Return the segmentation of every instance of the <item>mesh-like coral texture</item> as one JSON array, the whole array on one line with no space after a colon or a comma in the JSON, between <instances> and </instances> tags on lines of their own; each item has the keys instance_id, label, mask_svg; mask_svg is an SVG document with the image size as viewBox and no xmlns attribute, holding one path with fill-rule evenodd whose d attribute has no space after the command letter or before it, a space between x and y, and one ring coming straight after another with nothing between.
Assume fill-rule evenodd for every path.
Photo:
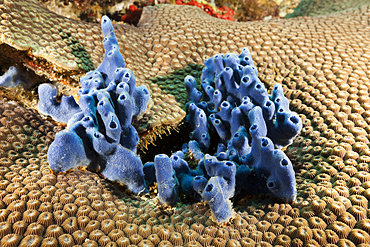
<instances>
[{"instance_id":1,"label":"mesh-like coral texture","mask_svg":"<svg viewBox=\"0 0 370 247\"><path fill-rule=\"evenodd\" d=\"M15 119L8 110L18 108L6 103L1 103L0 164L0 230L1 246L17 246L27 236L42 235L44 245L55 242L74 245L80 243L81 231L87 233L91 245L108 244L108 238L119 246L135 244L171 245L193 243L194 236L199 235L195 241L202 245L227 246L239 241L241 246L252 246L256 243L267 246L273 245L294 246L312 245L365 246L369 241L369 233L370 167L369 135L370 111L369 83L370 69L370 39L368 33L370 10L367 6L328 16L264 21L245 23L233 23L211 18L195 8L171 5L146 8L138 28L117 25L117 35L124 44L137 47L123 53L128 65L141 78L155 77L191 63L202 63L203 59L216 53L235 52L246 46L252 51L252 56L258 67L261 80L268 86L278 82L282 83L287 96L291 101L291 109L299 113L304 125L302 133L286 151L295 165L298 195L297 201L290 205L275 203L263 198L250 201L240 201L241 206L236 205L237 215L230 226L223 228L214 225L209 219L210 211L200 204L185 205L168 215L153 204L151 200L142 201L117 194L118 189L94 174L86 172L74 172L65 176L50 175L45 159L48 137L52 140L53 132L40 130L40 126L52 127L33 112L22 108L25 113L16 113ZM1 6L1 30L4 42L19 49L24 49L16 41L20 28L5 32L16 24L21 11L30 1L7 2ZM150 83L153 100L169 96L161 94L159 87ZM33 17L32 25L38 24L37 19L43 18L43 10L38 9L37 15ZM77 23L90 28L80 28L85 31L94 30L94 25ZM124 28L133 30L131 35L122 36ZM66 19L59 19L55 25L73 22ZM193 211L193 223L184 211ZM86 44L87 36L79 38L79 43ZM114 221L115 229L108 232L111 228L109 219ZM101 57L94 62L94 52L89 55L95 65ZM100 39L96 39L99 44L94 45L94 51L100 47ZM53 65L52 53L46 59ZM69 216L77 219L65 223ZM42 30L48 33L43 29L32 26L31 30ZM37 220L32 220L36 217L32 210L38 211ZM49 215L43 212L54 214L51 222ZM27 237L34 242L39 239Z\"/></svg>"}]
</instances>

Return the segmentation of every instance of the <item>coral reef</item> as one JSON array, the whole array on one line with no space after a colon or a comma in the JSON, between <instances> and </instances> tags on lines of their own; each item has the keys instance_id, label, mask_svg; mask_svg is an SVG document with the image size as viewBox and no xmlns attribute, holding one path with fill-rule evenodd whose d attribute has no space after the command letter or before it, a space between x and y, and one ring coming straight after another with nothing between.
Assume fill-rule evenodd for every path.
<instances>
[{"instance_id":1,"label":"coral reef","mask_svg":"<svg viewBox=\"0 0 370 247\"><path fill-rule=\"evenodd\" d=\"M115 181L125 185L136 194L146 191L144 180L141 160L136 154L136 150L139 140L138 134L131 122L138 121L142 118L150 99L150 94L145 86L135 86L135 77L131 70L125 68L125 62L119 51L115 34L110 19L104 15L101 25L104 37L105 57L103 61L97 69L89 72L81 80L81 88L79 92L79 105L74 101L73 97L63 97L60 103L56 101L56 88L49 84L42 84L39 88L39 95L40 101L38 107L41 113L52 116L55 120L68 123L67 128L56 134L55 140L50 146L48 153L48 159L51 170L57 174L68 172L80 167L98 171L103 176L111 181Z\"/></svg>"},{"instance_id":2,"label":"coral reef","mask_svg":"<svg viewBox=\"0 0 370 247\"><path fill-rule=\"evenodd\" d=\"M193 63L202 64L205 59L219 53L239 52L247 46L258 69L258 75L269 93L276 82L281 83L292 110L298 113L303 123L302 132L285 151L296 169L297 199L290 205L263 198L246 199L233 206L237 215L228 227L218 227L211 222L209 208L201 204L187 204L170 211L161 211L152 200L145 201L119 193L119 187L108 183L94 173L76 171L64 176L50 175L46 160L45 145L38 146L48 136L35 130L46 122L32 110L22 108L26 113L17 116L25 119L18 124L9 121L9 112L1 113L1 137L0 196L1 246L18 246L28 234L42 237L41 245L71 244L97 246L157 245L248 246L258 245L269 246L367 246L369 241L369 163L369 63L370 55L368 29L369 23L369 9L367 5L327 16L272 20L243 23L228 22L213 18L194 7L167 5L144 9L142 21L137 28L116 24L115 29L127 68L133 69L138 84L148 83L155 106L154 115L168 116L163 109L172 109L165 103L175 101L152 83L147 82L145 77L152 78ZM56 78L74 78L76 72L61 68L55 60L56 53L50 51L52 47L60 53L59 57L73 60L69 39L55 40L58 28L75 30L71 35L84 45L96 67L104 57L98 25L74 21L50 13L35 1L5 1L1 5L1 41L18 50L28 50L27 56L20 56L18 64L26 63L34 70ZM37 49L24 48L26 43L40 42L47 52L37 54ZM11 143L15 135L23 147ZM5 100L0 106L13 110ZM23 129L20 134L18 127L10 128L17 125ZM51 125L47 133L53 134ZM35 127L30 131L31 120ZM80 239L89 238L85 243Z\"/></svg>"},{"instance_id":3,"label":"coral reef","mask_svg":"<svg viewBox=\"0 0 370 247\"><path fill-rule=\"evenodd\" d=\"M81 20L89 22L99 22L103 15L107 15L112 16L122 15L125 9L134 4L141 5L146 5L148 1L146 0L116 0L112 1L98 0L67 0L63 1L55 0L46 0L41 2L41 4L48 9L53 12L72 19Z\"/></svg>"},{"instance_id":4,"label":"coral reef","mask_svg":"<svg viewBox=\"0 0 370 247\"><path fill-rule=\"evenodd\" d=\"M198 0L185 1L181 0L177 0L175 1L171 1L171 3L178 5L186 5L195 6L201 9L210 15L214 17L227 20L234 21L234 11L231 9L225 6L218 8L210 3L206 1ZM135 4L134 6L133 4L129 6L127 14L126 14L121 17L121 21L122 21L129 24L137 25L141 16L143 9L144 8L138 8ZM154 1L147 1L148 5L152 5ZM169 1L168 0L166 1L162 1L162 3L169 3ZM146 7L147 5L146 4L142 7Z\"/></svg>"},{"instance_id":5,"label":"coral reef","mask_svg":"<svg viewBox=\"0 0 370 247\"><path fill-rule=\"evenodd\" d=\"M245 21L262 20L265 18L274 18L279 17L279 13L280 11L279 6L276 1L272 0L241 0L243 1L239 1L238 5L239 5L236 12L236 19L239 21Z\"/></svg>"},{"instance_id":6,"label":"coral reef","mask_svg":"<svg viewBox=\"0 0 370 247\"><path fill-rule=\"evenodd\" d=\"M142 9L140 9L136 6L134 5L130 5L129 8L129 12L121 17L121 21L125 22L126 23L136 25L138 22L140 18L142 13Z\"/></svg>"},{"instance_id":7,"label":"coral reef","mask_svg":"<svg viewBox=\"0 0 370 247\"><path fill-rule=\"evenodd\" d=\"M201 0L189 0L191 1L176 0L174 4L181 5L186 5L195 6L202 9L203 10L210 15L214 17L227 20L234 21L234 11L231 9L223 5L222 7L217 7L211 3L207 1Z\"/></svg>"},{"instance_id":8,"label":"coral reef","mask_svg":"<svg viewBox=\"0 0 370 247\"><path fill-rule=\"evenodd\" d=\"M301 0L240 0L216 0L215 2L217 6L222 6L224 5L234 10L235 12L235 16L237 21L251 21L275 18L278 17L285 17L288 13L292 13L295 7L296 8Z\"/></svg>"}]
</instances>

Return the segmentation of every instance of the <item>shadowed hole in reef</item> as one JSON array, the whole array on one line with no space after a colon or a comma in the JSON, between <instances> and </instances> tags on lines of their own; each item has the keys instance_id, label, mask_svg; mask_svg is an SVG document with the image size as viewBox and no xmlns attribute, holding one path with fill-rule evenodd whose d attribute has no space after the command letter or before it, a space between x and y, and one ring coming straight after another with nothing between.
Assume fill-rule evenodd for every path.
<instances>
[{"instance_id":1,"label":"shadowed hole in reef","mask_svg":"<svg viewBox=\"0 0 370 247\"><path fill-rule=\"evenodd\" d=\"M42 76L38 75L33 71L28 69L27 68L21 61L29 61L33 60L33 61L33 63L37 63L34 60L38 60L36 58L30 57L26 51L20 51L13 48L6 44L1 44L0 47L1 53L2 51L2 56L0 60L0 76L4 75L7 70L12 66L13 66L17 67L19 71L22 75L22 77L33 83L35 83L31 85L34 86L37 84L41 83L50 82L50 81ZM28 64L27 62L24 64Z\"/></svg>"},{"instance_id":2,"label":"shadowed hole in reef","mask_svg":"<svg viewBox=\"0 0 370 247\"><path fill-rule=\"evenodd\" d=\"M170 156L177 151L181 151L184 143L188 143L190 140L189 135L192 129L189 123L185 120L177 126L177 131L171 129L171 133L167 135L163 134L154 141L154 145L152 144L148 144L146 149L138 149L138 153L144 165L147 162L153 162L155 155L160 154L165 154ZM216 133L210 132L210 139L212 140L211 145L207 152L209 154L214 154L217 150L217 146L219 142L219 137ZM192 164L187 156L185 158L189 163L190 168L194 169L197 164Z\"/></svg>"},{"instance_id":3,"label":"shadowed hole in reef","mask_svg":"<svg viewBox=\"0 0 370 247\"><path fill-rule=\"evenodd\" d=\"M165 154L170 155L175 152L182 149L183 143L187 143L190 139L188 134L192 131L190 126L186 121L177 127L177 131L173 130L167 134L163 134L156 139L153 144L151 143L147 145L147 149L138 149L138 153L144 165L147 162L153 162L155 155L160 154Z\"/></svg>"}]
</instances>

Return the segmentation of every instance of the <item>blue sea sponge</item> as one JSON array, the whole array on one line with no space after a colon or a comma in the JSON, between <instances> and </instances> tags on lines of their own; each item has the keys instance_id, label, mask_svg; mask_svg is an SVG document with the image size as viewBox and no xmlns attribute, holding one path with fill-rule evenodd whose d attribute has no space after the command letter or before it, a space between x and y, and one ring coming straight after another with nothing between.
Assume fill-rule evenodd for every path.
<instances>
[{"instance_id":1,"label":"blue sea sponge","mask_svg":"<svg viewBox=\"0 0 370 247\"><path fill-rule=\"evenodd\" d=\"M236 163L229 161L220 161L215 157L206 154L204 158L204 166L207 172L204 176L198 176L194 178L193 183L193 189L198 192L203 199L209 204L214 218L218 223L224 223L228 222L232 215L232 211L230 198L234 196L235 187L236 179L235 181L236 171Z\"/></svg>"},{"instance_id":2,"label":"blue sea sponge","mask_svg":"<svg viewBox=\"0 0 370 247\"><path fill-rule=\"evenodd\" d=\"M117 143L110 143L106 140L105 136L98 131L94 128L88 128L87 132L91 139L93 144L94 149L105 161L104 166L100 173L106 178L111 181L115 181L126 185L128 189L132 192L136 194L145 193L146 189L144 181L143 166L140 158L133 152Z\"/></svg>"},{"instance_id":3,"label":"blue sea sponge","mask_svg":"<svg viewBox=\"0 0 370 247\"><path fill-rule=\"evenodd\" d=\"M257 144L252 146L251 156L247 164L254 171L255 176L252 185L248 182L245 183L245 187L249 190L251 194L263 193L267 193L276 198L281 199L287 202L291 202L295 200L297 194L295 176L294 170L291 162L284 152L278 149L274 149L274 143L267 137L261 137L252 139L252 142Z\"/></svg>"},{"instance_id":4,"label":"blue sea sponge","mask_svg":"<svg viewBox=\"0 0 370 247\"><path fill-rule=\"evenodd\" d=\"M224 195L224 197L229 198L234 197L235 181L236 167L235 163L227 160L225 161L220 161L215 157L211 156L207 154L204 159L205 162L204 165L207 172L208 176L213 177L219 177L223 178L222 183L222 191Z\"/></svg>"},{"instance_id":5,"label":"blue sea sponge","mask_svg":"<svg viewBox=\"0 0 370 247\"><path fill-rule=\"evenodd\" d=\"M124 68L125 62L119 51L113 28L109 18L105 16L102 20L102 29L105 37L103 43L106 50L104 60L98 69L89 72L80 79L81 87L79 91L79 104L76 103L72 97L63 97L60 103L56 100L57 91L55 87L49 84L44 84L39 87L39 93L40 97L39 108L42 113L50 115L58 121L67 122L67 129L56 135L56 139L51 145L47 156L53 172L64 172L82 165L91 170L97 171L107 179L124 184L135 194L148 192L144 179L143 166L140 158L135 154L139 140L137 130L133 127L132 122L142 117L150 99L150 93L145 86L135 86L136 80L131 70ZM72 159L77 161L74 165ZM71 158L65 158L62 154Z\"/></svg>"},{"instance_id":6,"label":"blue sea sponge","mask_svg":"<svg viewBox=\"0 0 370 247\"><path fill-rule=\"evenodd\" d=\"M179 196L177 191L177 187L178 183L175 177L174 171L172 167L172 163L170 159L167 155L161 154L155 156L154 161L156 177L158 188L158 197L161 203L165 205L173 205L179 201Z\"/></svg>"},{"instance_id":7,"label":"blue sea sponge","mask_svg":"<svg viewBox=\"0 0 370 247\"><path fill-rule=\"evenodd\" d=\"M193 140L191 140L190 142L189 140L188 146L187 144L188 150L192 158L199 161L203 159L204 155L203 151L202 150L197 141Z\"/></svg>"},{"instance_id":8,"label":"blue sea sponge","mask_svg":"<svg viewBox=\"0 0 370 247\"><path fill-rule=\"evenodd\" d=\"M250 153L251 149L250 145L249 144L248 133L244 126L240 126L238 131L234 134L233 138L229 141L227 148L228 156L231 157L236 156L238 161L239 161L239 157L241 157Z\"/></svg>"},{"instance_id":9,"label":"blue sea sponge","mask_svg":"<svg viewBox=\"0 0 370 247\"><path fill-rule=\"evenodd\" d=\"M250 195L265 194L290 202L294 200L297 194L295 176L292 164L286 155L280 149L291 143L293 138L299 133L303 125L297 114L289 110L289 101L284 95L280 84L275 85L270 96L258 76L258 72L254 64L248 49L244 49L239 56L235 54L216 55L206 60L201 79L202 94L196 88L195 78L187 76L184 81L187 89L190 101L187 105L188 111L188 121L193 130L190 135L191 140L188 144L184 145L183 152L188 152L191 157L198 162L197 169L188 171L188 165L183 165L185 174L192 174L188 177L187 184L193 184L193 191L199 194L203 200L208 202L215 220L220 223L226 223L232 216L231 200L235 193L246 193ZM212 157L207 153L211 143L210 136L212 132L216 132L219 138L219 142L216 153ZM185 183L179 182L179 192Z\"/></svg>"},{"instance_id":10,"label":"blue sea sponge","mask_svg":"<svg viewBox=\"0 0 370 247\"><path fill-rule=\"evenodd\" d=\"M252 58L248 49L244 48L239 56L235 54L216 55L206 60L204 64L203 73L201 77L202 98L196 88L195 79L189 76L184 79L188 93L190 102L187 107L190 113L194 104L203 110L207 115L210 124L214 126L220 137L220 142L224 144L228 143L230 139L240 126L244 126L247 130L251 124L248 120L248 113L253 107L258 106L262 108L264 124L267 126L267 135L273 142L276 148L282 148L292 143L293 138L298 135L302 127L302 122L297 114L289 110L289 101L284 95L281 85L277 84L273 87L272 94L268 95L267 91L263 83L259 80L257 68L253 64ZM193 139L199 141L199 137L197 136ZM192 119L192 122L196 123L197 119ZM194 133L198 131L194 129Z\"/></svg>"},{"instance_id":11,"label":"blue sea sponge","mask_svg":"<svg viewBox=\"0 0 370 247\"><path fill-rule=\"evenodd\" d=\"M204 111L193 103L191 103L188 108L188 114L187 118L189 123L192 127L194 131L190 133L190 138L197 141L199 146L202 151L207 151L210 145L210 138L209 134L208 129L207 117Z\"/></svg>"},{"instance_id":12,"label":"blue sea sponge","mask_svg":"<svg viewBox=\"0 0 370 247\"><path fill-rule=\"evenodd\" d=\"M39 99L38 108L40 113L46 115L51 115L55 121L67 123L70 118L77 113L81 112L80 108L72 96L62 96L61 102L57 102L57 89L53 84L44 83L46 84L41 84L38 88Z\"/></svg>"},{"instance_id":13,"label":"blue sea sponge","mask_svg":"<svg viewBox=\"0 0 370 247\"><path fill-rule=\"evenodd\" d=\"M70 130L66 129L56 133L54 142L50 146L47 154L50 168L53 172L58 173L64 173L75 169L80 166L88 166L91 162L86 155L83 142L79 136L74 132Z\"/></svg>"},{"instance_id":14,"label":"blue sea sponge","mask_svg":"<svg viewBox=\"0 0 370 247\"><path fill-rule=\"evenodd\" d=\"M199 103L201 99L202 95L202 93L201 92L197 90L196 85L197 87L197 83L194 77L190 76L186 76L184 80L186 88L188 92L188 97L192 103L193 102Z\"/></svg>"},{"instance_id":15,"label":"blue sea sponge","mask_svg":"<svg viewBox=\"0 0 370 247\"><path fill-rule=\"evenodd\" d=\"M298 134L302 127L301 119L297 115L289 110L289 101L284 96L282 88L279 84L275 85L271 97L258 77L258 73L248 49L244 49L239 56L234 54L218 55L206 60L201 78L202 82L201 86L203 94L196 87L196 80L189 75L184 80L190 101L187 105L188 111L187 120L193 130L190 134L190 141L184 144L182 150L177 152L169 158L165 155L156 156L155 162L144 164L146 183L158 182L158 196L161 202L166 205L172 205L178 201L178 195L185 195L198 200L204 200L209 204L214 220L219 223L227 223L232 217L232 205L231 201L235 194L241 193L250 195L265 194L290 202L295 200L297 194L295 176L292 164L284 152L279 149L291 143L292 139ZM211 146L211 132L216 132L219 138L219 142L216 153L212 156L207 153ZM199 162L194 169L190 169L188 164L184 159L186 153L193 162ZM156 178L149 174L156 170Z\"/></svg>"},{"instance_id":16,"label":"blue sea sponge","mask_svg":"<svg viewBox=\"0 0 370 247\"><path fill-rule=\"evenodd\" d=\"M227 223L231 219L232 215L232 206L231 202L228 197L225 197L222 186L226 183L224 179L220 177L211 177L208 181L203 191L203 197L208 203L211 209L212 215L217 223Z\"/></svg>"},{"instance_id":17,"label":"blue sea sponge","mask_svg":"<svg viewBox=\"0 0 370 247\"><path fill-rule=\"evenodd\" d=\"M295 173L291 162L284 152L278 149L273 152L271 156L271 163L275 165L272 167L267 167L268 169L263 172L261 168L261 172L257 170L256 173L264 174L267 179L266 184L269 191L271 195L276 198L279 198L287 202L292 202L296 199L297 193L295 177Z\"/></svg>"},{"instance_id":18,"label":"blue sea sponge","mask_svg":"<svg viewBox=\"0 0 370 247\"><path fill-rule=\"evenodd\" d=\"M0 87L2 87L13 88L18 86L26 88L26 89L32 86L32 84L30 81L30 79L26 76L24 72L15 66L10 66L6 72L1 76L0 77Z\"/></svg>"},{"instance_id":19,"label":"blue sea sponge","mask_svg":"<svg viewBox=\"0 0 370 247\"><path fill-rule=\"evenodd\" d=\"M154 162L146 162L143 167L144 177L144 179L147 185L150 185L156 182L156 178Z\"/></svg>"},{"instance_id":20,"label":"blue sea sponge","mask_svg":"<svg viewBox=\"0 0 370 247\"><path fill-rule=\"evenodd\" d=\"M193 181L195 176L199 174L203 174L203 172L201 171L195 170L191 170L187 163L183 158L183 153L176 152L170 157L172 165L172 167L175 172L175 177L178 182L178 188L177 188L181 193L186 194L191 196L191 198L197 200L199 197L196 193L193 188Z\"/></svg>"},{"instance_id":21,"label":"blue sea sponge","mask_svg":"<svg viewBox=\"0 0 370 247\"><path fill-rule=\"evenodd\" d=\"M275 105L276 110L276 114L275 121L268 121L267 123L270 130L267 136L273 140L278 140L280 141L274 144L279 148L282 148L286 146L291 144L294 136L301 131L302 127L302 122L298 115L294 113L289 111L289 101L284 95L282 86L279 84L274 85L271 97Z\"/></svg>"},{"instance_id":22,"label":"blue sea sponge","mask_svg":"<svg viewBox=\"0 0 370 247\"><path fill-rule=\"evenodd\" d=\"M184 195L196 200L203 200L207 201L211 208L215 220L220 223L225 223L231 218L232 214L231 202L230 200L234 195L236 180L236 164L228 160L220 161L215 157L206 154L199 163L196 169L190 169L188 163L183 159L184 155L183 151L178 151L169 158L167 155L156 155L154 163L149 162L144 165L145 177L147 185L156 181L158 185L158 197L161 203L167 206L172 205L179 201L179 194ZM250 171L245 170L239 173L248 176ZM154 168L156 176L154 179L152 175Z\"/></svg>"},{"instance_id":23,"label":"blue sea sponge","mask_svg":"<svg viewBox=\"0 0 370 247\"><path fill-rule=\"evenodd\" d=\"M101 25L103 36L104 36L103 45L105 49L105 53L104 58L102 62L96 70L100 72L107 76L104 80L110 82L114 77L114 71L118 68L125 68L125 63L124 58L120 52L117 40L115 34L113 26L108 16L103 16L101 20Z\"/></svg>"}]
</instances>

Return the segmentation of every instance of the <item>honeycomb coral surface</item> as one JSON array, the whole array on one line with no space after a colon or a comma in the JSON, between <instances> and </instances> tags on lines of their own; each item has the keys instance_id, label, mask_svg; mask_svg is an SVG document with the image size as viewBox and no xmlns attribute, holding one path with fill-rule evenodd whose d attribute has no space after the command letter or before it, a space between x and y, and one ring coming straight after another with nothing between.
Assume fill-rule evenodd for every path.
<instances>
[{"instance_id":1,"label":"honeycomb coral surface","mask_svg":"<svg viewBox=\"0 0 370 247\"><path fill-rule=\"evenodd\" d=\"M160 85L149 79L165 75L194 63L202 64L204 59L218 53L240 53L243 47L248 47L259 70L259 76L269 90L274 83L282 83L286 96L290 101L291 109L299 114L303 121L303 131L286 150L296 171L297 189L297 200L291 204L282 204L267 198L257 198L239 201L235 207L236 215L230 225L221 227L211 222L209 208L201 204L185 204L170 211L161 210L152 199L145 200L128 196L94 173L76 171L64 176L50 175L46 158L47 149L60 127L45 120L34 111L3 99L0 103L0 246L9 246L144 246L293 246L368 246L370 241L370 186L369 113L370 107L369 88L370 64L369 7L365 6L326 16L237 23L215 19L192 6L160 5L145 9L138 27L116 24L116 32L127 66L134 71L138 81L149 86L155 107L152 111L154 126L172 123L169 117L173 110L181 111L173 95L162 93ZM27 56L21 56L20 61L39 73L55 79L61 74L69 76L100 63L104 59L99 26L66 19L44 9L35 1L2 1L0 20L1 41L17 50L28 50ZM37 64L42 58L44 63Z\"/></svg>"}]
</instances>

